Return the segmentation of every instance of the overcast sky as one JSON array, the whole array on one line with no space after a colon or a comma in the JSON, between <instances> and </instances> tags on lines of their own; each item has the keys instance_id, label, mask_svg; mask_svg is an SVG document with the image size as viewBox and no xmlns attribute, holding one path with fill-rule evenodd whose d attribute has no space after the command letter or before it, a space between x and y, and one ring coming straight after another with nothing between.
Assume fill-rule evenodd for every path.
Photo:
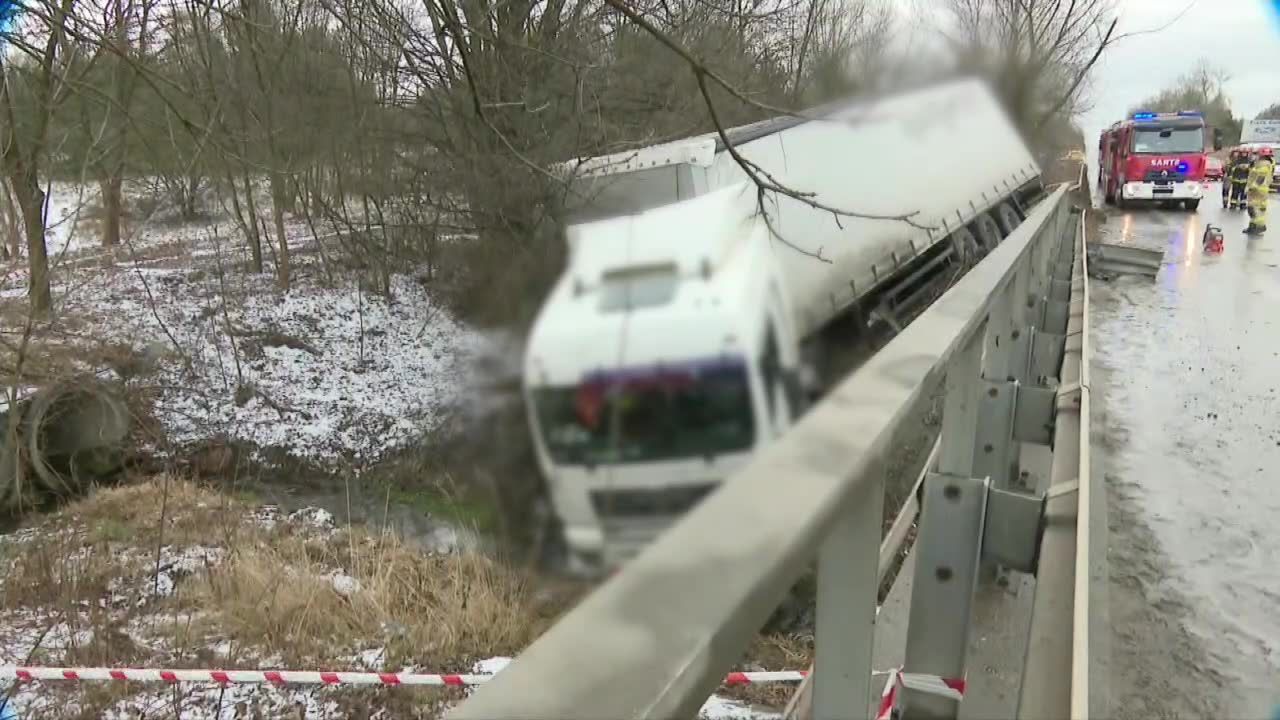
<instances>
[{"instance_id":1,"label":"overcast sky","mask_svg":"<svg viewBox=\"0 0 1280 720\"><path fill-rule=\"evenodd\" d=\"M1120 33L1163 27L1190 5L1189 11L1164 31L1128 38L1107 51L1092 74L1094 108L1081 119L1088 145L1094 144L1102 128L1119 119L1134 104L1168 86L1203 56L1231 74L1226 89L1235 114L1250 118L1272 103L1280 102L1280 0L1118 0Z\"/></svg>"}]
</instances>

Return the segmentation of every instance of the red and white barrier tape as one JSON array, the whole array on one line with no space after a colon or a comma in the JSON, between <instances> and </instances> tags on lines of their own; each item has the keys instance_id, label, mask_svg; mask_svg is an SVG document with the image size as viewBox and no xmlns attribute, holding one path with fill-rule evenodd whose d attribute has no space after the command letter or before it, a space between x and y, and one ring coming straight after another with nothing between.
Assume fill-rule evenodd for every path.
<instances>
[{"instance_id":1,"label":"red and white barrier tape","mask_svg":"<svg viewBox=\"0 0 1280 720\"><path fill-rule=\"evenodd\" d=\"M0 666L0 680L35 681L118 681L184 683L249 684L375 685L470 686L482 684L492 678L493 674L424 674L412 673L233 670L29 667L23 666ZM773 683L799 682L807 675L807 671L775 671L771 672L734 672L727 675L722 684L730 686Z\"/></svg>"},{"instance_id":2,"label":"red and white barrier tape","mask_svg":"<svg viewBox=\"0 0 1280 720\"><path fill-rule=\"evenodd\" d=\"M296 684L309 685L359 685L396 686L403 685L459 687L480 685L492 678L495 674L442 674L322 671L97 668L14 666L0 666L0 680L15 680L20 682L57 681L89 682L102 681L161 682L167 683L266 684L277 686ZM965 690L965 680L945 680L937 677L890 670L873 674L889 676L876 720L888 720L901 687L949 697L959 701ZM721 683L726 686L800 682L807 676L808 671L787 671L731 672Z\"/></svg>"},{"instance_id":3,"label":"red and white barrier tape","mask_svg":"<svg viewBox=\"0 0 1280 720\"><path fill-rule=\"evenodd\" d=\"M966 681L962 679L944 679L936 676L902 672L895 670L890 672L882 695L882 699L875 720L890 720L901 689L909 689L950 698L958 702L962 700L966 687Z\"/></svg>"}]
</instances>

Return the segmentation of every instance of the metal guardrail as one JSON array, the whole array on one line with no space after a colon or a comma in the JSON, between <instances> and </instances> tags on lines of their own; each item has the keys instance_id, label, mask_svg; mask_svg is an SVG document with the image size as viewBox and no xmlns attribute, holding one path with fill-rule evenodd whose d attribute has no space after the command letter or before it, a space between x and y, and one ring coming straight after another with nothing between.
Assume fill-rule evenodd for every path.
<instances>
[{"instance_id":1,"label":"metal guardrail","mask_svg":"<svg viewBox=\"0 0 1280 720\"><path fill-rule=\"evenodd\" d=\"M1064 394L1043 382L1056 376L1062 363L1075 252L1074 214L1064 186L1038 204L1008 238L884 348L840 384L791 429L592 594L449 716L455 720L649 718L693 718L812 560L819 562L813 713L818 718L861 717L872 701L871 662L880 562L884 463L919 396L945 377L947 391L936 468L924 480L905 672L962 677L971 605L980 566L996 562L1017 569L1034 570L1044 499L1012 489L1021 441L1049 444L1055 406L1062 407ZM905 717L956 717L956 701L909 690L903 694Z\"/></svg>"}]
</instances>

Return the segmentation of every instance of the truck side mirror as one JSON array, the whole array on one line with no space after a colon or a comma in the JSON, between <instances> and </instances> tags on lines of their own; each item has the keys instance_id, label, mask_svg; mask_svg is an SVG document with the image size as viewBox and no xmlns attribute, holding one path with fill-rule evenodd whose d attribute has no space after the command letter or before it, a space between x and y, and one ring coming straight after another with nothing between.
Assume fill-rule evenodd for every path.
<instances>
[{"instance_id":1,"label":"truck side mirror","mask_svg":"<svg viewBox=\"0 0 1280 720\"><path fill-rule=\"evenodd\" d=\"M1223 131L1219 128L1213 128L1213 150L1221 150L1223 146Z\"/></svg>"}]
</instances>

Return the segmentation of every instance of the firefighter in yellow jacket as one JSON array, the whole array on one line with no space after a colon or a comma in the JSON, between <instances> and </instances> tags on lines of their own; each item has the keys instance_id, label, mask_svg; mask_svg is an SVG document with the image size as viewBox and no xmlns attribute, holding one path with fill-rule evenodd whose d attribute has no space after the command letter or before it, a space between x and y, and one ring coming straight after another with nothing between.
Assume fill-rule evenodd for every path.
<instances>
[{"instance_id":1,"label":"firefighter in yellow jacket","mask_svg":"<svg viewBox=\"0 0 1280 720\"><path fill-rule=\"evenodd\" d=\"M1244 233L1252 235L1260 235L1265 233L1268 199L1274 168L1273 150L1269 147L1261 147L1250 171L1247 188L1248 211L1250 218L1250 222Z\"/></svg>"}]
</instances>

